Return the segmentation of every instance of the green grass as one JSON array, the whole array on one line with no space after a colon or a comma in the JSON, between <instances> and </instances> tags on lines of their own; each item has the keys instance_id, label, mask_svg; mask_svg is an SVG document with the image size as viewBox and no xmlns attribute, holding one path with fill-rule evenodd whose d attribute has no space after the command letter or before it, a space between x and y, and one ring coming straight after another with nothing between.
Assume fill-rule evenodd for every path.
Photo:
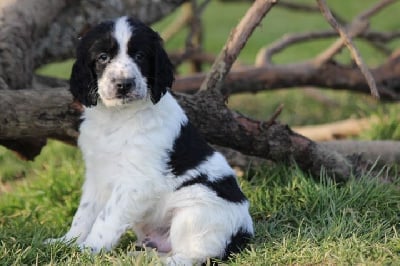
<instances>
[{"instance_id":1,"label":"green grass","mask_svg":"<svg viewBox=\"0 0 400 266\"><path fill-rule=\"evenodd\" d=\"M375 177L366 175L359 180L352 179L345 184L335 184L322 174L319 178L313 179L295 167L278 165L252 169L239 180L251 204L251 213L255 222L256 236L249 247L229 261L227 265L306 264L352 264L395 265L400 264L400 178L396 176L394 184L379 183ZM43 245L43 239L60 236L67 231L78 204L84 172L83 162L79 150L73 147L51 140L34 162L21 161L14 154L0 147L0 265L42 264L73 265L159 265L160 261L153 252L133 255L132 242L135 238L132 232L127 233L115 251L94 256L80 252L77 248L64 245ZM363 133L362 139L400 139L398 104L384 104L376 102L367 96L344 92L324 91L320 93L331 100L332 107L320 102L298 88L288 91L267 92L254 95L245 94L232 97L229 103L230 107L260 119L267 119L279 104L283 103L285 107L280 117L283 122L295 125L320 123L351 117L379 116L379 121L370 131ZM305 15L274 8L257 30L241 54L239 60L246 63L252 63L259 48L272 42L286 32L296 32L329 28L325 21L317 15ZM248 4L236 3L222 9L221 3L214 1L206 11L205 28L205 51L216 53L222 47L228 34L244 13ZM313 57L330 44L330 40L309 43L289 49L274 58L276 63L288 63ZM327 1L347 19L376 1ZM400 1L384 14L379 15L372 23L373 28L397 29L398 24L395 19L400 9ZM63 62L40 68L39 73L65 78L69 78L72 61ZM383 61L383 56L360 43L361 52L369 64L377 64ZM180 34L166 44L168 50L181 49L185 38L185 34ZM160 32L173 17L154 25ZM348 58L345 51L339 58L345 62Z\"/></svg>"},{"instance_id":2,"label":"green grass","mask_svg":"<svg viewBox=\"0 0 400 266\"><path fill-rule=\"evenodd\" d=\"M290 264L297 263L301 264L328 263L341 264L372 263L377 264L400 263L400 238L398 234L400 227L400 192L396 184L382 184L371 178L365 177L361 180L352 180L344 185L336 185L322 175L320 180L314 180L294 167L278 166L264 167L251 174L251 179L247 181L248 175L240 179L241 185L251 201L251 212L255 222L256 236L247 250L231 259L229 265L241 265ZM42 244L44 239L59 236L66 232L78 204L83 172L83 164L79 153L76 149L53 141L27 170L28 177L19 181L12 191L0 196L0 265L41 264L134 264L138 258L131 255L132 247L130 240L135 239L129 234L115 252L95 256L80 253L76 248L59 244L48 246ZM153 253L139 255L139 259L150 263L155 263L159 260Z\"/></svg>"}]
</instances>

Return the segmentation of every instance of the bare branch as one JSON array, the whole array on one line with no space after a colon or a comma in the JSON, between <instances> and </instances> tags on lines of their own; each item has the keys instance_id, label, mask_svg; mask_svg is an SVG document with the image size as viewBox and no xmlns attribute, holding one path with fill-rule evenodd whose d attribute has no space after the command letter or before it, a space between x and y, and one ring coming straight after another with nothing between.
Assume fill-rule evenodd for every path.
<instances>
[{"instance_id":1,"label":"bare branch","mask_svg":"<svg viewBox=\"0 0 400 266\"><path fill-rule=\"evenodd\" d=\"M379 12L386 7L396 2L396 0L381 0L380 2L373 6L369 9L363 12L359 15L359 19L362 20L366 20L368 19Z\"/></svg>"},{"instance_id":2,"label":"bare branch","mask_svg":"<svg viewBox=\"0 0 400 266\"><path fill-rule=\"evenodd\" d=\"M366 10L354 18L352 22L348 25L346 29L346 33L348 34L349 38L353 38L363 33L368 30L369 24L368 19L380 11L385 7L386 7L394 2L394 0L382 0L377 4ZM345 44L344 38L340 38L327 49L313 60L317 64L322 64L327 61L333 58L335 55L339 53ZM382 45L378 45L378 48L382 48ZM333 14L332 16L334 19L335 17ZM334 30L336 28L333 26ZM340 22L337 24L340 25Z\"/></svg>"},{"instance_id":3,"label":"bare branch","mask_svg":"<svg viewBox=\"0 0 400 266\"><path fill-rule=\"evenodd\" d=\"M255 64L257 66L261 66L272 65L272 56L281 52L288 47L299 43L304 42L337 37L337 32L332 29L327 30L310 32L286 34L280 39L267 46L260 49L256 57ZM384 32L370 30L366 30L358 35L354 36L365 40L378 50L387 55L392 53L391 49L387 47L387 43L399 38L400 38L400 31ZM337 53L337 48L333 48L336 49L332 52L327 53L327 52L320 55L313 61L319 61L315 64L321 64L325 62ZM341 40L337 41L342 45L343 45Z\"/></svg>"},{"instance_id":4,"label":"bare branch","mask_svg":"<svg viewBox=\"0 0 400 266\"><path fill-rule=\"evenodd\" d=\"M200 5L197 4L197 0L192 0L190 7L191 7L190 11L191 15L190 19L188 22L189 33L186 39L185 51L196 51L200 52L204 49L202 47L203 39L203 25L201 19L202 13L207 5L211 1L207 0L203 1ZM202 68L202 61L196 60L195 58L191 58L191 72L201 72Z\"/></svg>"},{"instance_id":5,"label":"bare branch","mask_svg":"<svg viewBox=\"0 0 400 266\"><path fill-rule=\"evenodd\" d=\"M236 59L241 50L256 27L268 11L270 10L277 0L256 0L248 10L235 29L231 33L225 45L200 88L201 91L208 90L214 90L219 91L222 86L223 82L233 63Z\"/></svg>"},{"instance_id":6,"label":"bare branch","mask_svg":"<svg viewBox=\"0 0 400 266\"><path fill-rule=\"evenodd\" d=\"M331 59L337 54L341 51L344 46L345 42L343 38L341 38L336 40L333 44L314 59L313 62L318 65L320 65ZM368 27L369 23L365 20L357 20L349 26L348 34L349 38L352 38L360 34L365 31Z\"/></svg>"},{"instance_id":7,"label":"bare branch","mask_svg":"<svg viewBox=\"0 0 400 266\"><path fill-rule=\"evenodd\" d=\"M318 67L311 62L296 63L285 65L276 65L253 67L243 67L239 69L232 70L227 76L221 90L231 93L255 93L267 90L286 88L305 87L313 86L314 87L353 91L368 94L370 93L370 88L365 78L356 65L347 66L330 61ZM378 85L381 100L394 101L400 100L400 50L392 54L385 63L371 70L374 78ZM199 89L206 75L203 73L182 77L178 77L173 86L174 91L193 93Z\"/></svg>"},{"instance_id":8,"label":"bare branch","mask_svg":"<svg viewBox=\"0 0 400 266\"><path fill-rule=\"evenodd\" d=\"M318 39L322 39L337 36L337 32L332 30L330 31L310 32L295 34L287 34L277 41L268 46L261 49L258 53L256 57L255 64L257 66L268 65L272 65L272 56L277 53L283 50L289 46L297 43L302 42Z\"/></svg>"},{"instance_id":9,"label":"bare branch","mask_svg":"<svg viewBox=\"0 0 400 266\"><path fill-rule=\"evenodd\" d=\"M372 94L375 98L379 98L379 94L376 85L375 81L372 75L364 62L357 49L352 41L350 36L346 32L343 28L335 19L326 4L325 0L316 0L320 8L322 13L332 27L337 30L346 45L350 51L356 63L365 77L369 85Z\"/></svg>"},{"instance_id":10,"label":"bare branch","mask_svg":"<svg viewBox=\"0 0 400 266\"><path fill-rule=\"evenodd\" d=\"M280 1L278 5L276 6L286 8L295 11L300 11L310 13L320 13L319 7L315 5L311 5L300 3L295 3L291 1ZM339 23L344 24L346 24L346 20L342 18L336 13L335 14L332 10L332 13Z\"/></svg>"}]
</instances>

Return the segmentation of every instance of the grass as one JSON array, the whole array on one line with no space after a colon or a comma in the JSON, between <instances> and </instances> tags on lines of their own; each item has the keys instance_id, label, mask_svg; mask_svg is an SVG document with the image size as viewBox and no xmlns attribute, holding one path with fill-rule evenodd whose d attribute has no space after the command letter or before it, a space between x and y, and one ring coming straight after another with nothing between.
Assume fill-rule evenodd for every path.
<instances>
[{"instance_id":1,"label":"grass","mask_svg":"<svg viewBox=\"0 0 400 266\"><path fill-rule=\"evenodd\" d=\"M241 185L251 201L251 212L255 222L256 236L249 248L231 259L228 265L264 265L268 263L275 264L342 264L371 263L375 264L400 263L400 239L398 234L400 227L400 192L395 184L382 184L371 178L365 177L361 180L352 180L344 185L336 185L322 174L319 180L314 180L296 168L277 165L273 167L264 167L240 179ZM80 253L76 248L63 245L46 246L42 244L44 239L59 236L67 230L78 204L83 172L83 165L79 152L73 148L57 142L51 142L28 170L27 178L20 180L10 193L2 194L0 204L0 265L38 264L135 264L138 259L150 263L159 263L158 258L151 253L142 253L138 258L130 254L132 236L128 235L116 251L95 256Z\"/></svg>"},{"instance_id":2,"label":"grass","mask_svg":"<svg viewBox=\"0 0 400 266\"><path fill-rule=\"evenodd\" d=\"M400 178L396 176L394 184L378 183L377 179L367 174L359 180L352 179L345 184L335 184L322 173L320 177L313 179L295 167L284 166L279 164L252 169L239 180L251 204L251 213L255 222L256 236L249 247L229 260L228 265L304 264L400 264ZM76 148L51 140L34 162L22 162L12 153L0 147L0 265L42 264L59 265L157 265L161 262L153 252L133 255L132 241L136 238L129 232L115 251L94 256L80 252L77 248L64 245L43 246L43 239L60 236L67 231L78 204L84 172L84 168L80 152ZM241 95L230 98L230 107L261 119L268 118L278 104L284 103L285 109L280 117L282 121L294 125L327 122L352 116L361 117L375 115L380 118L379 123L363 135L363 139L400 139L399 118L399 105L377 103L368 97L350 93L326 91L320 92L334 102L336 106L330 107L314 99L298 88L289 91L267 92L256 95ZM304 15L275 8L267 17L245 48L240 57L241 62L251 63L255 54L260 47L273 41L284 33L328 28L327 24L316 15ZM221 48L230 30L244 13L248 3L234 3L222 10L221 3L214 1L206 11L206 37L205 50L215 52ZM330 41L314 42L291 48L275 58L276 62L285 63L312 57L329 45ZM329 1L347 19L376 1L368 0L361 5L359 1ZM389 18L396 17L400 8L400 3L396 3L388 12L377 17L372 24L376 28L397 29L397 21ZM69 76L72 60L58 64L53 64L43 68L39 72L65 78ZM384 58L361 43L361 52L370 64L378 64ZM166 44L168 49L179 49L184 41L184 34L180 34ZM154 26L160 31L173 17L170 17ZM221 16L221 10L231 15ZM344 52L340 60L347 60Z\"/></svg>"}]
</instances>

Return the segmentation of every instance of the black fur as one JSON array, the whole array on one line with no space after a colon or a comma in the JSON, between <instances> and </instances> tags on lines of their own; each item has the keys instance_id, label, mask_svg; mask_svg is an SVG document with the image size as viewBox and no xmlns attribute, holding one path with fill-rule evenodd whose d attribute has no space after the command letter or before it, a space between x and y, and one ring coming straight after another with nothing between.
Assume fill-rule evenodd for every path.
<instances>
[{"instance_id":1,"label":"black fur","mask_svg":"<svg viewBox=\"0 0 400 266\"><path fill-rule=\"evenodd\" d=\"M143 60L138 63L140 69L143 75L147 77L149 86L151 91L151 99L153 103L157 103L166 92L167 88L171 88L174 78L173 67L164 49L162 40L158 33L152 30L152 29L136 19L130 18L128 21L134 30L131 40L128 45L128 53L132 58L140 51L144 56Z\"/></svg>"},{"instance_id":2,"label":"black fur","mask_svg":"<svg viewBox=\"0 0 400 266\"><path fill-rule=\"evenodd\" d=\"M77 59L73 66L70 81L70 90L76 100L88 107L96 105L98 96L97 91L97 85L98 71L96 71L96 58L99 51L107 51L115 55L118 48L116 42L111 35L114 26L113 22L110 21L104 22L92 29L83 37L78 45L76 53L77 53Z\"/></svg>"},{"instance_id":3,"label":"black fur","mask_svg":"<svg viewBox=\"0 0 400 266\"><path fill-rule=\"evenodd\" d=\"M180 135L176 138L173 146L173 149L170 153L170 158L168 164L171 169L173 174L177 176L182 175L186 171L194 168L202 162L207 159L207 157L213 154L214 152L213 148L209 146L206 142L192 125L189 121L187 123L181 126Z\"/></svg>"},{"instance_id":4,"label":"black fur","mask_svg":"<svg viewBox=\"0 0 400 266\"><path fill-rule=\"evenodd\" d=\"M97 63L98 54L107 53L112 58L117 54L119 49L118 44L112 35L116 21L108 21L99 24L89 31L81 40L77 48L77 59L73 66L70 81L70 89L75 99L88 107L96 105L99 96L97 92L97 81L101 76L106 65ZM136 62L143 76L147 78L152 102L156 104L166 92L167 88L171 88L174 78L173 71L173 67L162 45L162 40L158 34L149 27L137 20L129 18L128 21L132 28L132 37L128 44L128 53Z\"/></svg>"},{"instance_id":5,"label":"black fur","mask_svg":"<svg viewBox=\"0 0 400 266\"><path fill-rule=\"evenodd\" d=\"M230 255L241 252L246 246L249 242L253 236L245 230L244 229L240 229L235 235L232 235L230 243L228 244L223 257L222 260L226 260L228 259Z\"/></svg>"},{"instance_id":6,"label":"black fur","mask_svg":"<svg viewBox=\"0 0 400 266\"><path fill-rule=\"evenodd\" d=\"M225 176L215 181L208 180L207 176L201 174L199 176L184 182L175 190L178 190L191 185L200 184L206 186L217 194L217 196L234 203L241 203L247 200L247 199L243 193L240 189L234 176Z\"/></svg>"}]
</instances>

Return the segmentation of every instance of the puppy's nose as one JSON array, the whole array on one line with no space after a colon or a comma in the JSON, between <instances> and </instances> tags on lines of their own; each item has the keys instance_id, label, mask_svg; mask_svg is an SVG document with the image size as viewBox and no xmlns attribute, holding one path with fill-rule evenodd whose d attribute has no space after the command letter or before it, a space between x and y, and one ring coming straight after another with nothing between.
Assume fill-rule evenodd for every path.
<instances>
[{"instance_id":1,"label":"puppy's nose","mask_svg":"<svg viewBox=\"0 0 400 266\"><path fill-rule=\"evenodd\" d=\"M131 89L135 86L135 80L134 78L131 78L127 79L119 79L115 81L115 85L116 87L117 93L121 95L126 95L129 91L130 93Z\"/></svg>"}]
</instances>

